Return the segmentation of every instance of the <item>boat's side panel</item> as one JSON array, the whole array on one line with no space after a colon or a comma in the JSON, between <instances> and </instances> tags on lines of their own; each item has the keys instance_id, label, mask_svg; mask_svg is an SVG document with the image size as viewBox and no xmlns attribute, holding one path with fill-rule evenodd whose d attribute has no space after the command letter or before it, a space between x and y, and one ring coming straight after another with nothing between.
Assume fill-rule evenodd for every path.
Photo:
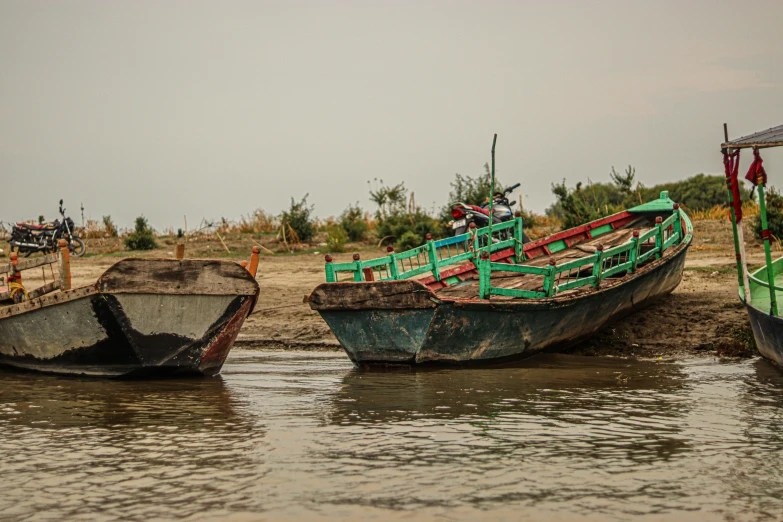
<instances>
[{"instance_id":1,"label":"boat's side panel","mask_svg":"<svg viewBox=\"0 0 783 522\"><path fill-rule=\"evenodd\" d=\"M513 358L529 356L541 351L566 348L590 336L606 325L627 315L675 289L681 280L685 257L685 253L652 271L624 283L574 299L540 304L514 302L507 304L447 302L438 307L435 317L416 358L416 362L458 362Z\"/></svg>"},{"instance_id":2,"label":"boat's side panel","mask_svg":"<svg viewBox=\"0 0 783 522\"><path fill-rule=\"evenodd\" d=\"M62 355L65 351L82 347L94 345L108 338L108 334L96 316L93 309L93 295L54 306L42 308L23 314L4 319L0 323L0 355L7 357L29 357L39 359L51 359Z\"/></svg>"},{"instance_id":3,"label":"boat's side panel","mask_svg":"<svg viewBox=\"0 0 783 522\"><path fill-rule=\"evenodd\" d=\"M120 294L95 294L90 296L38 309L0 320L0 363L27 369L59 373L114 376L149 373L162 374L178 374L197 373L212 375L218 373L254 301L253 296Z\"/></svg>"},{"instance_id":4,"label":"boat's side panel","mask_svg":"<svg viewBox=\"0 0 783 522\"><path fill-rule=\"evenodd\" d=\"M0 363L21 368L58 373L119 376L126 373L141 364L136 354L121 331L105 300L98 293L80 298L68 300L56 305L31 309L19 314L0 320Z\"/></svg>"},{"instance_id":5,"label":"boat's side panel","mask_svg":"<svg viewBox=\"0 0 783 522\"><path fill-rule=\"evenodd\" d=\"M758 351L764 357L783 367L783 319L770 315L751 306L746 305L755 339Z\"/></svg>"},{"instance_id":6,"label":"boat's side panel","mask_svg":"<svg viewBox=\"0 0 783 522\"><path fill-rule=\"evenodd\" d=\"M343 311L328 310L320 311L321 315L333 331L353 362L377 362L412 363L422 344L435 312L435 307L426 309L382 310L365 310Z\"/></svg>"}]
</instances>

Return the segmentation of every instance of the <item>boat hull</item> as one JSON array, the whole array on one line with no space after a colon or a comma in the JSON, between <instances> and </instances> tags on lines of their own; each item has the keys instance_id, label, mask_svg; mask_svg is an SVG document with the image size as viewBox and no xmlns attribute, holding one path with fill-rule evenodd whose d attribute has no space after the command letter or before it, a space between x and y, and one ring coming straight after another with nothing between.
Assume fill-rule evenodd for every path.
<instances>
[{"instance_id":1,"label":"boat hull","mask_svg":"<svg viewBox=\"0 0 783 522\"><path fill-rule=\"evenodd\" d=\"M120 269L148 269L150 263L161 265L151 269L163 278L172 275L172 263L180 263L179 272L207 272L215 285L204 284L205 290L199 290L201 280L195 276L191 282L181 278L173 285L167 278L149 289L132 281L129 286L122 271L111 269L96 285L67 291L9 308L0 318L0 364L22 369L64 374L119 377L127 376L214 375L219 372L244 321L251 311L258 297L258 284L244 269L207 262L162 260L144 261L136 260L135 266L126 262Z\"/></svg>"},{"instance_id":2,"label":"boat hull","mask_svg":"<svg viewBox=\"0 0 783 522\"><path fill-rule=\"evenodd\" d=\"M771 361L783 369L783 319L773 316L761 311L746 303L746 305L758 352L765 358Z\"/></svg>"},{"instance_id":3,"label":"boat hull","mask_svg":"<svg viewBox=\"0 0 783 522\"><path fill-rule=\"evenodd\" d=\"M589 337L605 326L624 317L673 291L681 281L688 245L684 245L670 257L653 262L649 267L617 284L610 283L585 295L572 298L500 301L489 302L476 299L441 300L425 286L409 281L370 283L331 283L319 286L310 298L311 306L317 310L328 324L351 359L358 364L389 363L416 364L449 363L482 363L523 358L540 352L566 349ZM374 296L357 299L343 306L332 304L346 301L345 296L360 291L360 284L369 291L375 286ZM399 296L412 294L419 296L402 303Z\"/></svg>"}]
</instances>

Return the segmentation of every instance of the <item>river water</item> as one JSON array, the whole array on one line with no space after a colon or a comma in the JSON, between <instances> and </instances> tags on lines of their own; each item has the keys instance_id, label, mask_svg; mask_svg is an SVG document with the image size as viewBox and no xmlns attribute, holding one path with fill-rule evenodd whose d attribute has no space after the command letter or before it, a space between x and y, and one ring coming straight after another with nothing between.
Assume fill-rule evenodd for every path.
<instances>
[{"instance_id":1,"label":"river water","mask_svg":"<svg viewBox=\"0 0 783 522\"><path fill-rule=\"evenodd\" d=\"M373 371L355 370L342 354L234 351L219 379L105 382L0 371L0 520L211 520L410 519L619 520L759 520L783 518L783 373L762 360L728 363L706 360L667 363L556 355L539 357L505 368Z\"/></svg>"}]
</instances>

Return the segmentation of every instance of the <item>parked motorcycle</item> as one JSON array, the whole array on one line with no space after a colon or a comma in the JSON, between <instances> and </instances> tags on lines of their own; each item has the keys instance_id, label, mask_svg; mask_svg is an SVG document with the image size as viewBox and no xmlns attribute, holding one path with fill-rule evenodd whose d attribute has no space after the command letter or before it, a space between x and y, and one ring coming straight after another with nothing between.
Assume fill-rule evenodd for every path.
<instances>
[{"instance_id":1,"label":"parked motorcycle","mask_svg":"<svg viewBox=\"0 0 783 522\"><path fill-rule=\"evenodd\" d=\"M9 242L11 249L23 254L27 257L36 252L51 253L57 250L60 238L65 240L72 255L80 257L86 252L86 247L82 239L74 234L74 222L70 217L66 217L61 198L59 210L62 217L62 222L58 219L52 222L39 225L27 223L17 223L12 226L11 235Z\"/></svg>"},{"instance_id":2,"label":"parked motorcycle","mask_svg":"<svg viewBox=\"0 0 783 522\"><path fill-rule=\"evenodd\" d=\"M451 212L454 219L452 223L452 228L455 236L463 234L467 232L471 223L475 223L476 228L481 228L489 226L489 202L481 206L471 205L460 202L454 205ZM509 201L508 195L521 185L518 183L507 188L502 192L496 192L493 197L493 225L509 221L515 217L510 207L515 206L516 201ZM523 243L531 242L529 237L523 232Z\"/></svg>"}]
</instances>

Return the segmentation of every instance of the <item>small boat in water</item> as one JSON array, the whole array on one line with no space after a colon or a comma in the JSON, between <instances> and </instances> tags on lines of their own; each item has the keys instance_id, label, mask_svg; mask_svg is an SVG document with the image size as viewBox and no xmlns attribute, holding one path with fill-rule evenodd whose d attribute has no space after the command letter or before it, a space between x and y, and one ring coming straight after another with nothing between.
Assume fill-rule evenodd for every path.
<instances>
[{"instance_id":1,"label":"small boat in water","mask_svg":"<svg viewBox=\"0 0 783 522\"><path fill-rule=\"evenodd\" d=\"M565 349L594 334L604 326L639 309L674 290L681 280L687 251L692 239L692 224L686 215L663 191L661 199L522 245L522 218L489 228L479 229L464 235L433 241L415 249L364 262L355 254L353 263L333 263L327 255L326 272L327 282L318 286L308 298L311 308L319 312L355 364L395 363L408 364L492 362L527 357L545 350ZM341 282L338 278L340 273L350 273L350 281ZM481 247L489 237L495 238L491 248Z\"/></svg>"},{"instance_id":2,"label":"small boat in water","mask_svg":"<svg viewBox=\"0 0 783 522\"><path fill-rule=\"evenodd\" d=\"M216 375L220 370L246 317L250 314L259 296L259 287L254 277L258 261L258 250L254 249L249 269L230 261L182 259L125 259L112 266L93 284L71 289L69 256L66 247L56 254L22 261L12 254L11 264L0 266L0 274L7 273L8 289L0 289L0 364L31 370L65 374L104 376ZM23 269L57 264L60 275L42 287L28 292L21 284Z\"/></svg>"},{"instance_id":3,"label":"small boat in water","mask_svg":"<svg viewBox=\"0 0 783 522\"><path fill-rule=\"evenodd\" d=\"M777 290L783 291L783 258L772 261L770 241L771 235L768 226L765 192L767 177L759 151L763 148L783 146L783 125L730 141L727 128L724 123L724 141L722 148L728 191L728 199L733 232L736 257L740 299L747 310L759 354L783 368L783 318L779 309ZM745 250L742 223L742 203L740 199L738 172L739 168L740 153L742 149L752 149L754 157L745 178L758 189L759 209L759 218L761 222L761 232L765 253L765 264L753 273L749 272Z\"/></svg>"}]
</instances>

